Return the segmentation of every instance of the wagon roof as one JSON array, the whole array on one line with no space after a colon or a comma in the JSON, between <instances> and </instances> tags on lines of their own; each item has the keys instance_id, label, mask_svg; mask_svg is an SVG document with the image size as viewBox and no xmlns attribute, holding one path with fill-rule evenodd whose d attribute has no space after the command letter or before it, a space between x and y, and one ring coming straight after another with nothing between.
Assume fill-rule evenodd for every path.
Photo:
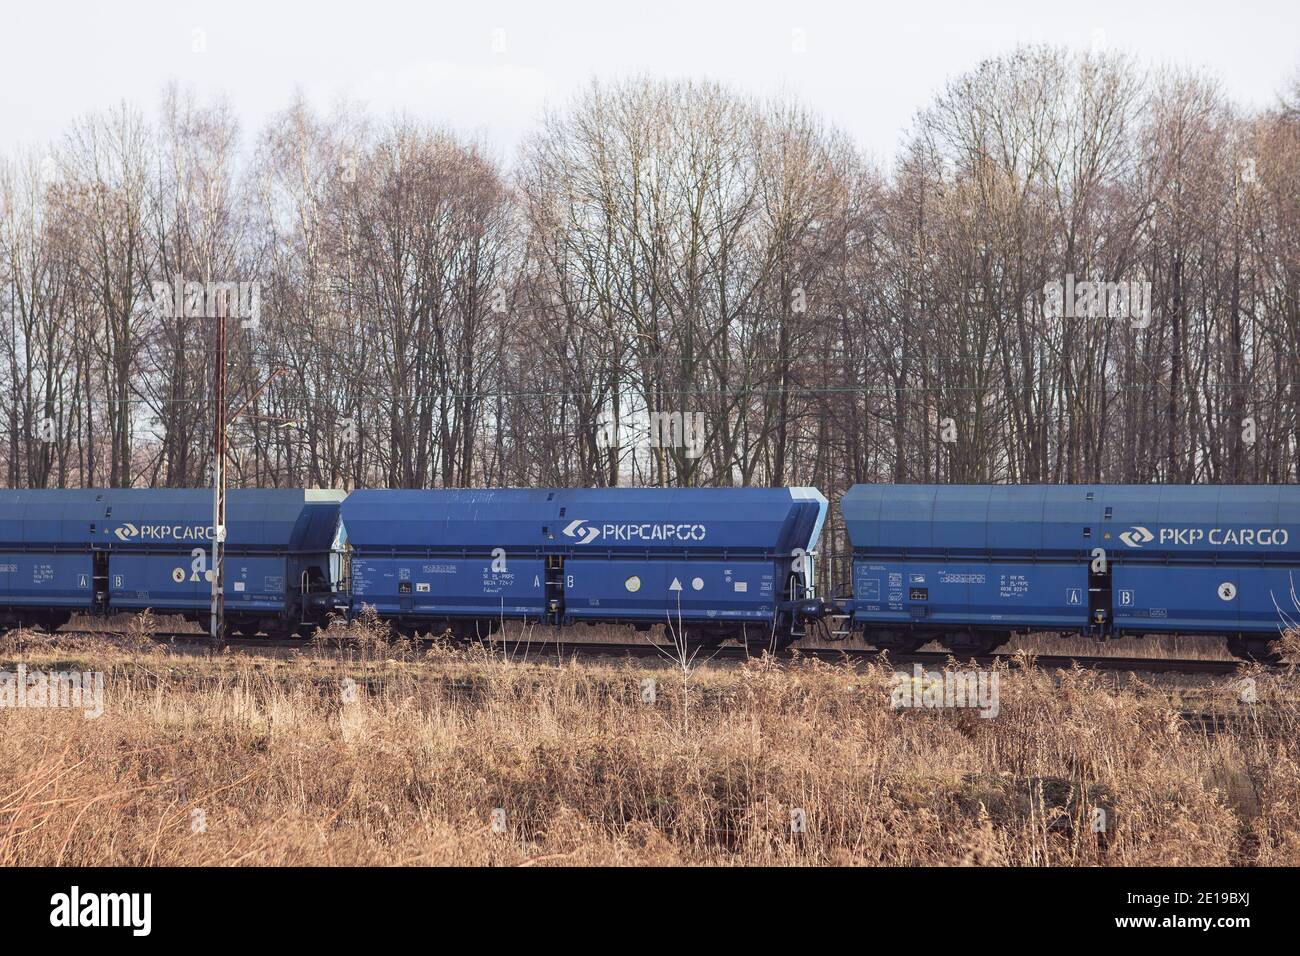
<instances>
[{"instance_id":1,"label":"wagon roof","mask_svg":"<svg viewBox=\"0 0 1300 956\"><path fill-rule=\"evenodd\" d=\"M0 490L0 549L79 548L90 546L118 549L139 548L189 550L210 540L212 493L209 489L51 489L47 490ZM283 551L327 551L334 536L343 491L282 489L232 489L227 496L227 545L232 548Z\"/></svg>"},{"instance_id":2,"label":"wagon roof","mask_svg":"<svg viewBox=\"0 0 1300 956\"><path fill-rule=\"evenodd\" d=\"M1134 559L1167 555L1217 554L1242 558L1257 555L1277 559L1300 553L1300 485L855 485L845 493L840 504L849 538L857 550L966 553L1021 552L1042 554L1087 552L1102 546L1111 554ZM1285 534L1258 535L1280 528Z\"/></svg>"},{"instance_id":3,"label":"wagon roof","mask_svg":"<svg viewBox=\"0 0 1300 956\"><path fill-rule=\"evenodd\" d=\"M350 544L357 550L452 548L592 551L699 551L739 553L788 553L797 548L814 550L825 518L826 500L816 489L764 488L704 489L604 488L600 489L503 489L408 491L372 490L352 492L343 504L342 517Z\"/></svg>"}]
</instances>

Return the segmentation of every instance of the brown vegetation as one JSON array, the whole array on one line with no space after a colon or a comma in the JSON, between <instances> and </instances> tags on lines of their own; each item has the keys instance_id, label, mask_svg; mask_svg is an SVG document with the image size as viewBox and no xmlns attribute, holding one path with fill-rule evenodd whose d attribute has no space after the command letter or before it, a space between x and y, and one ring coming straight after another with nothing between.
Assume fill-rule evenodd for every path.
<instances>
[{"instance_id":1,"label":"brown vegetation","mask_svg":"<svg viewBox=\"0 0 1300 956\"><path fill-rule=\"evenodd\" d=\"M1295 671L1271 675L1254 671L1181 691L1111 675L1038 670L1028 663L1000 671L999 713L988 720L967 709L913 710L891 708L892 669L800 661L696 666L685 683L669 664L529 661L525 652L386 644L364 628L279 660L238 653L210 657L104 638L8 636L0 647L0 668L97 669L106 672L105 715L94 720L68 710L0 709L0 864L1005 864L1009 865L1294 864L1300 861L1300 714ZM1217 730L1181 716L1190 709L1228 714ZM1244 679L1252 679L1257 704L1241 703ZM802 811L807 832L791 832L795 810ZM653 703L646 702L644 679L656 679ZM504 833L493 827L496 809L504 810Z\"/></svg>"}]
</instances>

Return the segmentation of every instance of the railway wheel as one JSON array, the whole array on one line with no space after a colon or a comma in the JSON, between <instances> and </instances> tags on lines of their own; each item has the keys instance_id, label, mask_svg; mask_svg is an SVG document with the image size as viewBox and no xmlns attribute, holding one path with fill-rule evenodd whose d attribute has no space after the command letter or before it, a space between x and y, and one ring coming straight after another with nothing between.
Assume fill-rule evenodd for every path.
<instances>
[{"instance_id":1,"label":"railway wheel","mask_svg":"<svg viewBox=\"0 0 1300 956\"><path fill-rule=\"evenodd\" d=\"M449 622L449 628L452 638L458 641L480 641L489 639L494 630L493 623L490 619L460 619Z\"/></svg>"},{"instance_id":2,"label":"railway wheel","mask_svg":"<svg viewBox=\"0 0 1300 956\"><path fill-rule=\"evenodd\" d=\"M756 626L752 628L746 628L741 634L737 635L737 640L751 656L760 656L764 653L778 653L787 649L794 643L795 638L779 630L774 631L769 627Z\"/></svg>"},{"instance_id":3,"label":"railway wheel","mask_svg":"<svg viewBox=\"0 0 1300 956\"><path fill-rule=\"evenodd\" d=\"M313 637L315 629L314 625L303 624L295 622L284 622L269 626L264 623L251 631L246 626L243 633L254 633L259 630L272 640L290 640Z\"/></svg>"},{"instance_id":4,"label":"railway wheel","mask_svg":"<svg viewBox=\"0 0 1300 956\"><path fill-rule=\"evenodd\" d=\"M1272 666L1282 663L1282 653L1277 649L1277 640L1267 637L1250 637L1239 635L1228 638L1228 646L1231 653L1240 659Z\"/></svg>"},{"instance_id":5,"label":"railway wheel","mask_svg":"<svg viewBox=\"0 0 1300 956\"><path fill-rule=\"evenodd\" d=\"M439 626L429 623L418 623L405 620L390 621L391 636L395 638L401 638L412 641L417 641L427 637L437 637L449 631L450 625Z\"/></svg>"},{"instance_id":6,"label":"railway wheel","mask_svg":"<svg viewBox=\"0 0 1300 956\"><path fill-rule=\"evenodd\" d=\"M751 656L760 656L764 653L779 653L791 647L802 635L791 633L791 622L781 616L774 624L739 625L730 629L728 635Z\"/></svg>"},{"instance_id":7,"label":"railway wheel","mask_svg":"<svg viewBox=\"0 0 1300 956\"><path fill-rule=\"evenodd\" d=\"M676 627L666 630L664 636L670 646L679 652L684 651L689 654L717 649L730 636L729 632L721 629L696 626Z\"/></svg>"},{"instance_id":8,"label":"railway wheel","mask_svg":"<svg viewBox=\"0 0 1300 956\"><path fill-rule=\"evenodd\" d=\"M481 618L475 619L456 618L437 622L427 622L417 625L408 623L397 632L408 639L445 639L458 642L470 642L486 640L498 629L492 619Z\"/></svg>"},{"instance_id":9,"label":"railway wheel","mask_svg":"<svg viewBox=\"0 0 1300 956\"><path fill-rule=\"evenodd\" d=\"M45 612L41 611L15 615L13 619L16 626L30 628L38 628L49 633L55 632L63 625L70 621L72 615L68 612Z\"/></svg>"},{"instance_id":10,"label":"railway wheel","mask_svg":"<svg viewBox=\"0 0 1300 956\"><path fill-rule=\"evenodd\" d=\"M931 638L927 635L905 630L869 629L863 632L865 641L880 651L884 651L894 654L913 654Z\"/></svg>"},{"instance_id":11,"label":"railway wheel","mask_svg":"<svg viewBox=\"0 0 1300 956\"><path fill-rule=\"evenodd\" d=\"M1010 633L970 631L947 632L941 640L942 645L956 656L985 656L1006 644L1010 638Z\"/></svg>"}]
</instances>

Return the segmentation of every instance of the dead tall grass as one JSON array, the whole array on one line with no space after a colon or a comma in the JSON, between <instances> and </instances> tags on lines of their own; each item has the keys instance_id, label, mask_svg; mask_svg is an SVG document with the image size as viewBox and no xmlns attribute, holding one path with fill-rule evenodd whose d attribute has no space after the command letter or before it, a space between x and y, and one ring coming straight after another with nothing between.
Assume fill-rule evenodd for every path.
<instances>
[{"instance_id":1,"label":"dead tall grass","mask_svg":"<svg viewBox=\"0 0 1300 956\"><path fill-rule=\"evenodd\" d=\"M1297 864L1300 860L1300 712L1296 674L1250 671L1198 691L1198 707L1221 707L1235 718L1216 735L1179 716L1189 706L1158 687L1131 680L1120 690L1104 674L1013 668L1000 672L999 714L986 720L969 710L895 710L891 706L892 669L804 660L697 666L684 684L679 671L654 663L531 663L482 649L395 645L338 630L286 660L238 654L184 656L169 648L95 639L0 640L0 667L100 669L106 676L105 714L94 720L70 710L0 709L0 864L128 865L325 864L869 864L1143 865ZM1254 705L1240 703L1242 679L1253 680Z\"/></svg>"}]
</instances>

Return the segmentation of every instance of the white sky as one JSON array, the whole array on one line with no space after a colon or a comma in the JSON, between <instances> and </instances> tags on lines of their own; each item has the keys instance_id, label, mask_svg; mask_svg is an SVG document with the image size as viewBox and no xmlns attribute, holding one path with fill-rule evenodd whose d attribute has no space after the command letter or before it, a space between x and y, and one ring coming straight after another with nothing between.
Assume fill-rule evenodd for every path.
<instances>
[{"instance_id":1,"label":"white sky","mask_svg":"<svg viewBox=\"0 0 1300 956\"><path fill-rule=\"evenodd\" d=\"M561 104L591 77L614 78L642 72L661 77L712 77L752 93L793 92L849 133L877 160L890 160L913 113L928 102L945 80L1020 42L1049 42L1083 49L1098 44L1133 52L1148 63L1208 67L1242 106L1269 106L1300 69L1300 3L1295 0L1097 0L1083 4L911 0L897 3L731 2L656 0L640 3L476 0L441 3L323 0L314 3L256 2L11 2L0 12L0 153L49 141L80 114L128 99L153 116L163 84L173 78L205 98L224 91L249 137L269 114L285 106L298 88L321 109L343 96L363 103L381 117L398 110L425 115L486 140L505 159L548 104ZM794 52L795 31L802 31L806 52Z\"/></svg>"}]
</instances>

